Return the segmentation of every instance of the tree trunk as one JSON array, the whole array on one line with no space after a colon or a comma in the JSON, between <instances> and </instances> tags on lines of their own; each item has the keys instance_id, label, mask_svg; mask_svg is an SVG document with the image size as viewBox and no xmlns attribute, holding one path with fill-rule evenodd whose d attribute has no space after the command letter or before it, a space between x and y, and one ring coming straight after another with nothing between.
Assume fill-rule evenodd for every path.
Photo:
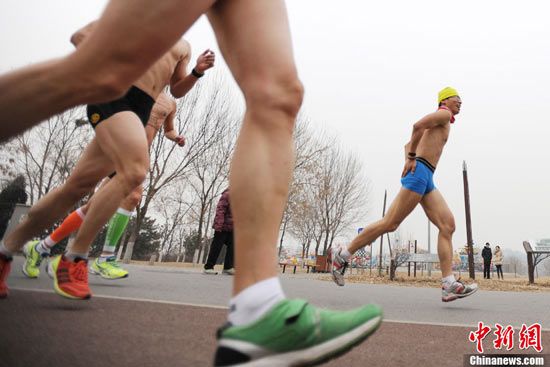
<instances>
[{"instance_id":1,"label":"tree trunk","mask_svg":"<svg viewBox=\"0 0 550 367\"><path fill-rule=\"evenodd\" d=\"M278 253L279 258L282 250L282 249L284 237L285 234L288 221L287 219L286 219L283 224L283 228L280 240L279 250Z\"/></svg>"},{"instance_id":2,"label":"tree trunk","mask_svg":"<svg viewBox=\"0 0 550 367\"><path fill-rule=\"evenodd\" d=\"M136 232L134 229L131 234L129 238L128 242L126 246L126 250L124 254L123 261L126 264L130 263L130 261L132 257L134 245L137 238Z\"/></svg>"},{"instance_id":3,"label":"tree trunk","mask_svg":"<svg viewBox=\"0 0 550 367\"><path fill-rule=\"evenodd\" d=\"M201 262L200 261L203 248L204 245L203 240L203 236L202 232L203 228L203 224L205 213L205 203L201 204L201 210L199 220L199 224L197 233L198 233L198 251L197 263Z\"/></svg>"}]
</instances>

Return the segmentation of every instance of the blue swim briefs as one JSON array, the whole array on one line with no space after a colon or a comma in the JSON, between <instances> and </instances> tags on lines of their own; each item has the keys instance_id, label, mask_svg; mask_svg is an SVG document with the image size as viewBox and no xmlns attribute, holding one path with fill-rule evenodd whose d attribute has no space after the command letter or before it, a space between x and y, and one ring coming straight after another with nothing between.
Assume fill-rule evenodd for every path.
<instances>
[{"instance_id":1,"label":"blue swim briefs","mask_svg":"<svg viewBox=\"0 0 550 367\"><path fill-rule=\"evenodd\" d=\"M433 180L433 176L435 169L428 161L421 157L416 157L416 169L414 173L408 172L406 176L401 179L401 183L403 187L407 189L417 193L423 196L429 193L436 188Z\"/></svg>"}]
</instances>

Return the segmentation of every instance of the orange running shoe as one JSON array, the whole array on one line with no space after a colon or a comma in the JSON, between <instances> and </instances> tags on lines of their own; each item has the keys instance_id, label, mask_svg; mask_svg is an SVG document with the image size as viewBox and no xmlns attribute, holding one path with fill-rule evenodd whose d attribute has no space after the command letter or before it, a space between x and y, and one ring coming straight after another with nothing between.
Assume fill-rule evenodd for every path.
<instances>
[{"instance_id":1,"label":"orange running shoe","mask_svg":"<svg viewBox=\"0 0 550 367\"><path fill-rule=\"evenodd\" d=\"M0 253L0 298L5 298L8 296L9 290L6 281L7 278L11 268L11 264L12 258Z\"/></svg>"},{"instance_id":2,"label":"orange running shoe","mask_svg":"<svg viewBox=\"0 0 550 367\"><path fill-rule=\"evenodd\" d=\"M57 294L70 299L81 300L85 300L91 298L91 294L88 283L88 277L87 260L76 257L75 262L66 259L64 255L58 255L49 263L48 270L49 274L54 278L54 288Z\"/></svg>"}]
</instances>

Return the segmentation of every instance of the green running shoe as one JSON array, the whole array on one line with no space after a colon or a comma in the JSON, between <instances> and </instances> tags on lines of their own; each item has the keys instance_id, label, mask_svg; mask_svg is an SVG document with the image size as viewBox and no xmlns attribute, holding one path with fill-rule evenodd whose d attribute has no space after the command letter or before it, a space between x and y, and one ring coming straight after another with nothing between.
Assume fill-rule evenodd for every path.
<instances>
[{"instance_id":1,"label":"green running shoe","mask_svg":"<svg viewBox=\"0 0 550 367\"><path fill-rule=\"evenodd\" d=\"M29 278L38 278L40 273L40 267L43 257L35 248L39 241L35 240L36 241L30 241L25 244L23 248L23 253L26 259L22 267L23 273Z\"/></svg>"},{"instance_id":2,"label":"green running shoe","mask_svg":"<svg viewBox=\"0 0 550 367\"><path fill-rule=\"evenodd\" d=\"M127 278L129 274L127 270L121 268L115 256L111 256L113 257L109 257L104 261L99 263L99 258L94 261L90 267L90 273L98 275L105 279L114 280L118 279Z\"/></svg>"},{"instance_id":3,"label":"green running shoe","mask_svg":"<svg viewBox=\"0 0 550 367\"><path fill-rule=\"evenodd\" d=\"M242 326L233 326L229 324L218 330L218 346L215 357L215 366L311 366L319 364L345 353L375 332L382 322L382 309L375 305L369 305L350 311L332 311L315 308L303 300L282 300L273 309L256 322Z\"/></svg>"}]
</instances>

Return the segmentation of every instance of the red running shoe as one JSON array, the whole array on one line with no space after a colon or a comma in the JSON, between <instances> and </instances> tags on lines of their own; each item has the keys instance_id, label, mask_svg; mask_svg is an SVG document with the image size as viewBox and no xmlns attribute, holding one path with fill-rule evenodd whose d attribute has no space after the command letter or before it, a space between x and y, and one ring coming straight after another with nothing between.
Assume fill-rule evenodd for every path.
<instances>
[{"instance_id":1,"label":"red running shoe","mask_svg":"<svg viewBox=\"0 0 550 367\"><path fill-rule=\"evenodd\" d=\"M9 290L6 281L10 271L12 258L0 253L0 298L5 298L8 296Z\"/></svg>"},{"instance_id":2,"label":"red running shoe","mask_svg":"<svg viewBox=\"0 0 550 367\"><path fill-rule=\"evenodd\" d=\"M85 300L91 298L91 294L88 283L88 279L87 260L78 258L73 262L67 259L62 255L58 255L49 263L48 270L49 274L54 278L54 288L57 294L70 299L81 300Z\"/></svg>"}]
</instances>

